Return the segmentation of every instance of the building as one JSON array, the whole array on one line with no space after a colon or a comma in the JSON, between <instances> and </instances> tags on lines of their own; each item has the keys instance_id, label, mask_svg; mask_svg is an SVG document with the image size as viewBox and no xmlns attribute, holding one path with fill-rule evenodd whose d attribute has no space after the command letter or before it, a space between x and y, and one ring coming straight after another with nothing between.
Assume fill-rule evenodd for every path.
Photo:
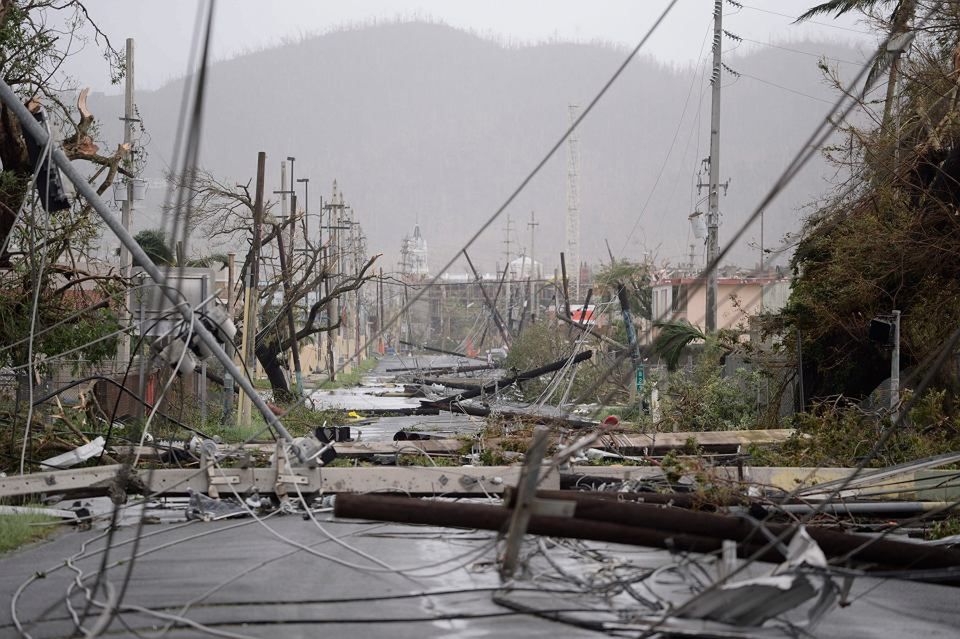
<instances>
[{"instance_id":1,"label":"building","mask_svg":"<svg viewBox=\"0 0 960 639\"><path fill-rule=\"evenodd\" d=\"M765 276L761 277L718 277L717 316L717 329L745 328L748 317L764 312L776 311L783 307L789 297L790 280L780 277ZM704 280L686 276L676 276L658 280L652 286L652 314L656 321L685 321L704 329L706 312L706 286Z\"/></svg>"},{"instance_id":2,"label":"building","mask_svg":"<svg viewBox=\"0 0 960 639\"><path fill-rule=\"evenodd\" d=\"M421 235L419 224L415 224L413 236L406 236L402 239L400 270L405 279L421 279L429 276L430 272L428 262L428 252L426 239Z\"/></svg>"}]
</instances>

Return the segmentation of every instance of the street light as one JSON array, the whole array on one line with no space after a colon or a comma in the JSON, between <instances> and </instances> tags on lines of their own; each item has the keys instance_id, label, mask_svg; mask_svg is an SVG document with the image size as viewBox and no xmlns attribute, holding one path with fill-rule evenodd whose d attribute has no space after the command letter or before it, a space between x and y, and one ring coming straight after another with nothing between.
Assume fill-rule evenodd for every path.
<instances>
[{"instance_id":1,"label":"street light","mask_svg":"<svg viewBox=\"0 0 960 639\"><path fill-rule=\"evenodd\" d=\"M305 204L304 209L305 213L309 213L309 178L300 178L295 181L304 184L305 194Z\"/></svg>"}]
</instances>

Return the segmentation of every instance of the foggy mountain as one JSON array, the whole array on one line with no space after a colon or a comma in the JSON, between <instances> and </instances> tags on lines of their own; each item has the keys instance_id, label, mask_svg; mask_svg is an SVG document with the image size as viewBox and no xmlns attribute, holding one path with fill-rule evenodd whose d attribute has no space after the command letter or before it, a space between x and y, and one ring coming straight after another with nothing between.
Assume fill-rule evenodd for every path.
<instances>
[{"instance_id":1,"label":"foggy mountain","mask_svg":"<svg viewBox=\"0 0 960 639\"><path fill-rule=\"evenodd\" d=\"M316 211L320 196L328 197L335 178L366 231L370 253L383 252L385 271L396 267L401 240L418 220L430 249L430 266L435 272L501 204L566 129L569 104L586 105L624 59L626 50L600 44L550 43L524 47L508 46L442 25L415 22L386 24L336 32L214 63L210 68L200 164L228 183L245 182L255 174L257 151L267 151L267 193L280 188L279 162L288 156L296 156L296 177L310 177L310 208ZM648 57L636 58L577 131L581 154L580 197L583 260L607 261L606 238L615 254L637 259L647 250L660 260L684 261L692 242L702 264L703 246L690 232L687 217L697 203L696 173L709 148L709 45L707 41L699 68L670 68ZM825 83L816 57L768 46L745 55L725 54L726 63L743 76L723 75L721 180L730 179L729 194L721 199L721 245L746 217L829 108L836 95ZM529 242L530 211L537 212L536 258L552 271L563 248L566 205L567 148L565 144L507 211L514 221L513 254ZM184 84L181 79L154 91L138 91L136 101L151 142L145 178L160 179L171 160ZM833 168L817 157L765 214L765 246L776 245L784 233L799 228L801 206L828 190ZM503 260L504 214L470 251L481 269L488 271ZM162 190L155 187L135 215L135 230L158 225ZM862 56L843 45L795 42L782 46L854 61ZM113 123L122 111L122 96L95 95L89 102L100 121ZM758 226L734 250L730 261L747 266L757 262ZM647 207L643 208L663 166L663 173ZM203 238L192 237L193 251L203 248Z\"/></svg>"}]
</instances>

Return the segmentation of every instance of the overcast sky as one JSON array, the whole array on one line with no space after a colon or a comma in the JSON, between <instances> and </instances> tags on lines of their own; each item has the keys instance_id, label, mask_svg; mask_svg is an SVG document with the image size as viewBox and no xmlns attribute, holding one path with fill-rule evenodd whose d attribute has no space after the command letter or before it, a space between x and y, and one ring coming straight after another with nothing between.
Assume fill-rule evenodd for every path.
<instances>
[{"instance_id":1,"label":"overcast sky","mask_svg":"<svg viewBox=\"0 0 960 639\"><path fill-rule=\"evenodd\" d=\"M222 0L216 6L213 46L214 59L232 58L245 50L272 46L282 41L376 20L429 19L523 45L553 39L587 41L600 40L633 47L667 4L667 0L419 0ZM136 87L150 90L186 72L198 7L207 5L196 0L85 0L90 14L119 49L128 36L136 40ZM746 39L776 44L803 38L861 43L866 46L876 41L854 17L821 18L815 23L792 24L793 18L818 0L748 0L741 9L725 4L724 27ZM677 65L694 62L712 15L713 0L681 0L644 50L647 54ZM95 90L117 92L122 89L111 87L101 59L91 41L71 62L67 70ZM744 41L742 48L760 46Z\"/></svg>"}]
</instances>

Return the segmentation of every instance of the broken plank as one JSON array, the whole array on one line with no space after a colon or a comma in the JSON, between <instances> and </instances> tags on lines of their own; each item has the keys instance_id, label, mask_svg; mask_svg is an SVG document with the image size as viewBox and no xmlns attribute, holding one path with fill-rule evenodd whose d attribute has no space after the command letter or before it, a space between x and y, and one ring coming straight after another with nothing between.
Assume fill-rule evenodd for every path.
<instances>
[{"instance_id":1,"label":"broken plank","mask_svg":"<svg viewBox=\"0 0 960 639\"><path fill-rule=\"evenodd\" d=\"M717 452L717 449L734 449L727 452L735 452L738 447L753 445L771 445L783 443L795 433L794 429L769 429L767 430L748 430L658 433L646 434L606 433L601 438L599 447L629 454L649 454L655 451L682 448L689 442L695 442L697 446Z\"/></svg>"}]
</instances>

